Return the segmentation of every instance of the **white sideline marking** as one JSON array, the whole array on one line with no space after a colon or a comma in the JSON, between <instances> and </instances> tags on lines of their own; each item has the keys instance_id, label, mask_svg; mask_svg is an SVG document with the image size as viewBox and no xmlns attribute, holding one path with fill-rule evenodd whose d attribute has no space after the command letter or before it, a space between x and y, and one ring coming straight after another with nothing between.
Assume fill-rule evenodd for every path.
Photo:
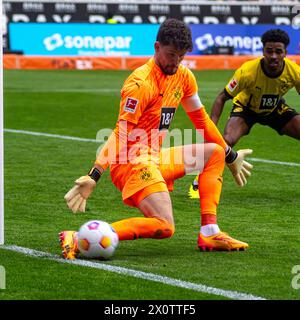
<instances>
[{"instance_id":1,"label":"white sideline marking","mask_svg":"<svg viewBox=\"0 0 300 320\"><path fill-rule=\"evenodd\" d=\"M40 258L44 258L61 263L63 263L80 266L94 268L116 273L123 275L128 275L133 277L156 282L162 283L173 286L191 290L199 292L211 294L228 298L236 300L267 300L261 297L235 291L230 291L185 281L168 277L127 268L110 265L106 263L88 261L86 260L74 259L76 260L66 260L56 255L35 250L27 248L14 245L5 245L0 247L0 249L4 249L24 254L28 256Z\"/></svg>"},{"instance_id":2,"label":"white sideline marking","mask_svg":"<svg viewBox=\"0 0 300 320\"><path fill-rule=\"evenodd\" d=\"M104 141L94 139L90 139L77 137L54 134L51 134L39 132L35 132L22 130L10 129L4 129L4 132L14 133L30 135L38 136L42 136L60 139L78 141L82 142L86 142L103 143ZM255 162L267 163L277 165L283 165L287 166L300 167L300 163L288 162L283 162L279 161L271 160L256 158L248 158L248 160Z\"/></svg>"},{"instance_id":3,"label":"white sideline marking","mask_svg":"<svg viewBox=\"0 0 300 320\"><path fill-rule=\"evenodd\" d=\"M16 92L20 93L24 92L29 93L27 92L34 93L77 93L81 92L86 93L120 93L120 89L116 88L84 88L72 89L74 88L68 89L62 89L56 88L52 89L44 88L40 89L30 88L25 88L27 89L19 88L21 89L15 88L17 89L6 89L5 92Z\"/></svg>"},{"instance_id":4,"label":"white sideline marking","mask_svg":"<svg viewBox=\"0 0 300 320\"><path fill-rule=\"evenodd\" d=\"M248 158L250 161L257 162L267 163L274 164L290 166L293 166L300 167L300 163L287 162L283 162L279 161L270 160L255 158Z\"/></svg>"},{"instance_id":5,"label":"white sideline marking","mask_svg":"<svg viewBox=\"0 0 300 320\"><path fill-rule=\"evenodd\" d=\"M69 136L54 134L50 134L46 133L36 132L22 130L8 129L4 129L4 132L15 133L29 135L38 136L42 136L60 139L77 141L84 142L97 142L99 143L103 141L93 139L82 138Z\"/></svg>"}]
</instances>

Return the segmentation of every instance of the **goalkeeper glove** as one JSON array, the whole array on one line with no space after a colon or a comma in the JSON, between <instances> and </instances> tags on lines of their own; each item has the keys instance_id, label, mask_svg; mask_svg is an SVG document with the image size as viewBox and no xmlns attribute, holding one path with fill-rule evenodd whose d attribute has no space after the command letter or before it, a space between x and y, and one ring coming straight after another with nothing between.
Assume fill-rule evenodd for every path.
<instances>
[{"instance_id":1,"label":"goalkeeper glove","mask_svg":"<svg viewBox=\"0 0 300 320\"><path fill-rule=\"evenodd\" d=\"M78 211L85 212L86 200L90 195L93 191L96 186L96 183L100 178L102 174L97 168L93 167L90 171L88 175L83 176L79 178L75 181L75 186L71 189L68 192L64 197L64 198L67 203L67 205L72 212L75 213Z\"/></svg>"},{"instance_id":2,"label":"goalkeeper glove","mask_svg":"<svg viewBox=\"0 0 300 320\"><path fill-rule=\"evenodd\" d=\"M253 150L249 149L244 149L236 151L238 152L235 151L231 148L229 148L226 153L225 161L226 161L227 166L230 170L237 184L242 187L247 183L247 179L251 174L250 170L253 168L252 164L251 164L244 160L245 157L253 152Z\"/></svg>"}]
</instances>

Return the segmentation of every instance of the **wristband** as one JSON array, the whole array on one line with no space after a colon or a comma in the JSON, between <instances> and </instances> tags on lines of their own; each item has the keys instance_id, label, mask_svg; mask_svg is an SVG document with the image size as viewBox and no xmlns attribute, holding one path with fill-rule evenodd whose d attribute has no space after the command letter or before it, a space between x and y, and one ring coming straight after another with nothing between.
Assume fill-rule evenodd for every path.
<instances>
[{"instance_id":1,"label":"wristband","mask_svg":"<svg viewBox=\"0 0 300 320\"><path fill-rule=\"evenodd\" d=\"M230 147L229 146L227 152L226 150L225 159L226 163L230 163L228 164L232 163L237 157L238 155L239 154L235 151Z\"/></svg>"},{"instance_id":2,"label":"wristband","mask_svg":"<svg viewBox=\"0 0 300 320\"><path fill-rule=\"evenodd\" d=\"M101 173L97 168L93 167L93 169L92 167L88 175L89 176L97 183L100 178L102 174Z\"/></svg>"}]
</instances>

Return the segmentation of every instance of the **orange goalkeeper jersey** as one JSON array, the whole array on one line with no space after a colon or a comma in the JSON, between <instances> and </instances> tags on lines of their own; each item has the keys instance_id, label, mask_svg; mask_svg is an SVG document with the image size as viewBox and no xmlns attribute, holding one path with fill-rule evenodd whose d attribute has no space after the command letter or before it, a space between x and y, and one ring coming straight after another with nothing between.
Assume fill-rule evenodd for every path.
<instances>
[{"instance_id":1,"label":"orange goalkeeper jersey","mask_svg":"<svg viewBox=\"0 0 300 320\"><path fill-rule=\"evenodd\" d=\"M144 149L147 154L159 151L163 138L162 132L168 129L182 98L194 95L198 90L196 79L190 70L184 66L180 65L175 75L165 75L156 64L153 57L146 64L136 69L126 80L121 91L121 97L119 115L118 121L116 126L115 133L118 139L122 129L120 120L125 120L131 123L132 130L128 137L127 144L127 151L134 150L133 146L140 150ZM131 152L133 156L136 152Z\"/></svg>"}]
</instances>

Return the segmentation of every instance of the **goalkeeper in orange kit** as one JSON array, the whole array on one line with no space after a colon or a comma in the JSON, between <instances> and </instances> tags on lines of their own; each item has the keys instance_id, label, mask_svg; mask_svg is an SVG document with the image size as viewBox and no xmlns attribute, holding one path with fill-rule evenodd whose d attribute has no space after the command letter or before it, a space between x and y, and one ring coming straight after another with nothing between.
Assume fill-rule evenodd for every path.
<instances>
[{"instance_id":1,"label":"goalkeeper in orange kit","mask_svg":"<svg viewBox=\"0 0 300 320\"><path fill-rule=\"evenodd\" d=\"M85 211L86 201L91 194L103 172L109 167L112 181L121 192L124 203L139 209L144 216L125 219L111 224L118 235L120 241L147 238L161 239L171 237L175 230L172 207L169 191L173 189L174 180L193 172L199 172L201 225L198 238L198 247L203 250L243 250L249 247L247 243L236 240L220 230L217 221L217 209L222 187L222 174L226 163L238 184L243 186L250 175L251 165L243 159L253 151L249 149L236 152L227 145L216 127L207 114L199 98L196 80L191 71L181 64L186 53L192 50L191 32L187 25L177 19L168 19L160 26L154 46L155 54L146 64L136 69L126 80L121 91L121 98L119 116L115 129L98 155L94 165L88 174L77 179L74 187L64 196L68 206L73 212ZM206 143L186 145L165 149L160 147L180 102L197 130L203 133ZM77 231L64 231L59 234L64 257L71 259L77 257Z\"/></svg>"}]
</instances>

